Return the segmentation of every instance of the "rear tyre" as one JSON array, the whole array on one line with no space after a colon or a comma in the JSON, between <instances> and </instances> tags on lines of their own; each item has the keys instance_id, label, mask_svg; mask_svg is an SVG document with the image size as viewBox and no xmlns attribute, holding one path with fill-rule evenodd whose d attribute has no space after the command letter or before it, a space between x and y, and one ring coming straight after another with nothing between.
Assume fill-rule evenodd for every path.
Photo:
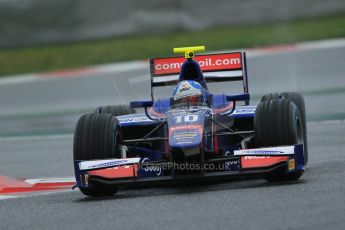
<instances>
[{"instance_id":1,"label":"rear tyre","mask_svg":"<svg viewBox=\"0 0 345 230\"><path fill-rule=\"evenodd\" d=\"M297 106L291 99L280 99L276 100L264 100L257 106L254 123L255 123L255 143L256 147L265 147L286 145L303 144L305 143L304 136L305 136L304 131L303 119ZM281 171L276 171L265 176L266 180L271 182L282 181L291 181L298 180L303 173L299 171L287 174L285 174L285 170Z\"/></svg>"},{"instance_id":2,"label":"rear tyre","mask_svg":"<svg viewBox=\"0 0 345 230\"><path fill-rule=\"evenodd\" d=\"M109 106L102 106L97 108L95 112L96 113L110 114L114 116L117 116L131 114L135 114L136 112L136 110L132 108L129 107L129 105L111 105Z\"/></svg>"},{"instance_id":3,"label":"rear tyre","mask_svg":"<svg viewBox=\"0 0 345 230\"><path fill-rule=\"evenodd\" d=\"M308 159L308 149L307 136L306 117L305 102L303 97L300 93L294 92L284 92L280 93L273 93L265 95L262 97L261 102L271 100L285 99L289 99L293 102L295 103L299 110L303 121L304 129L304 139L305 143L303 147L304 147L304 153L305 165L307 165Z\"/></svg>"},{"instance_id":4,"label":"rear tyre","mask_svg":"<svg viewBox=\"0 0 345 230\"><path fill-rule=\"evenodd\" d=\"M74 140L74 148L73 152L74 160L84 160L103 159L112 158L116 156L117 152L117 144L121 139L121 134L118 123L117 118L109 114L86 114L81 117L78 121L75 129ZM102 185L92 185L91 183L90 188L80 188L82 193L87 196L109 196L115 194L117 191L112 188L109 188Z\"/></svg>"}]
</instances>

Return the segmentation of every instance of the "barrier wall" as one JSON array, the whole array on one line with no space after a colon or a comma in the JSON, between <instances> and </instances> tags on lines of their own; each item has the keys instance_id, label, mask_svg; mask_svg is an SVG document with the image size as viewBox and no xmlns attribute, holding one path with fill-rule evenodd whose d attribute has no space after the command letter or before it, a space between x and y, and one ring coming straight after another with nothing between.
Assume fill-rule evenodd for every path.
<instances>
[{"instance_id":1,"label":"barrier wall","mask_svg":"<svg viewBox=\"0 0 345 230\"><path fill-rule=\"evenodd\" d=\"M0 47L14 47L55 42L77 41L135 34L146 34L185 30L198 30L209 27L217 26L236 25L259 24L280 21L288 21L293 19L314 17L345 12L345 0L339 0L218 0L124 0L56 0L52 1L46 0L0 0Z\"/></svg>"}]
</instances>

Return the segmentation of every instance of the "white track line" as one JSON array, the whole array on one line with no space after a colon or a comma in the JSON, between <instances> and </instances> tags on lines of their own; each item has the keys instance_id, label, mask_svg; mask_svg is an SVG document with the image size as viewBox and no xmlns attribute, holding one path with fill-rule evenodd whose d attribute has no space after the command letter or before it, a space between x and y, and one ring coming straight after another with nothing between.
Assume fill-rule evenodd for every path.
<instances>
[{"instance_id":1,"label":"white track line","mask_svg":"<svg viewBox=\"0 0 345 230\"><path fill-rule=\"evenodd\" d=\"M0 81L0 85L18 84L19 83L32 82L37 81L37 76L34 74L25 74L23 75L9 76L1 77Z\"/></svg>"},{"instance_id":2,"label":"white track line","mask_svg":"<svg viewBox=\"0 0 345 230\"><path fill-rule=\"evenodd\" d=\"M4 200L16 198L19 198L20 196L4 195L0 195L0 200Z\"/></svg>"},{"instance_id":3,"label":"white track line","mask_svg":"<svg viewBox=\"0 0 345 230\"><path fill-rule=\"evenodd\" d=\"M128 62L110 64L91 66L82 68L79 74L77 69L65 70L61 70L56 72L24 74L20 75L10 76L4 76L0 78L0 85L5 85L22 83L40 81L47 81L61 79L66 79L61 72L66 72L66 76L77 77L93 77L97 75L107 73L116 74L120 74L129 71L139 70L143 69L148 68L149 64L147 61L132 61Z\"/></svg>"},{"instance_id":4,"label":"white track line","mask_svg":"<svg viewBox=\"0 0 345 230\"><path fill-rule=\"evenodd\" d=\"M43 184L60 183L71 183L76 182L75 178L73 177L69 177L67 178L49 178L31 179L27 179L23 182L33 185L38 184Z\"/></svg>"},{"instance_id":5,"label":"white track line","mask_svg":"<svg viewBox=\"0 0 345 230\"><path fill-rule=\"evenodd\" d=\"M74 192L71 188L70 190L66 190L48 191L38 192L28 193L17 195L0 195L0 200L5 200L12 199L23 198L32 197L48 195L56 194L61 193Z\"/></svg>"},{"instance_id":6,"label":"white track line","mask_svg":"<svg viewBox=\"0 0 345 230\"><path fill-rule=\"evenodd\" d=\"M298 49L304 50L319 49L323 49L338 48L345 47L345 40L344 38L341 38L337 39L331 39L318 41L308 42L302 42L297 44Z\"/></svg>"},{"instance_id":7,"label":"white track line","mask_svg":"<svg viewBox=\"0 0 345 230\"><path fill-rule=\"evenodd\" d=\"M343 119L340 119L336 120L328 120L314 121L310 121L306 123L309 125L322 125L337 124L345 124L345 119L341 120Z\"/></svg>"},{"instance_id":8,"label":"white track line","mask_svg":"<svg viewBox=\"0 0 345 230\"><path fill-rule=\"evenodd\" d=\"M324 121L320 121L319 124L340 124L345 122L345 120L322 120Z\"/></svg>"},{"instance_id":9,"label":"white track line","mask_svg":"<svg viewBox=\"0 0 345 230\"><path fill-rule=\"evenodd\" d=\"M73 139L73 134L60 134L58 135L41 135L23 136L14 136L4 137L0 137L0 141L18 141L35 140L49 140L66 139Z\"/></svg>"}]
</instances>

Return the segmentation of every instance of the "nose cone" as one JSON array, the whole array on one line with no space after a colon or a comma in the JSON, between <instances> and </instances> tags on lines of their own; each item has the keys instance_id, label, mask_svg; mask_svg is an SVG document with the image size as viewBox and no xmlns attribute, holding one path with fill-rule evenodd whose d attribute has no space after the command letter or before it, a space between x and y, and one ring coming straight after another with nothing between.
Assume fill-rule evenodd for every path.
<instances>
[{"instance_id":1,"label":"nose cone","mask_svg":"<svg viewBox=\"0 0 345 230\"><path fill-rule=\"evenodd\" d=\"M187 155L195 155L199 153L202 146L204 126L205 116L205 112L203 111L192 112L187 109L185 110L180 110L176 112L168 114L169 141L169 145L173 153L174 152L183 152Z\"/></svg>"},{"instance_id":2,"label":"nose cone","mask_svg":"<svg viewBox=\"0 0 345 230\"><path fill-rule=\"evenodd\" d=\"M198 124L193 124L185 123L184 125L174 126L169 128L169 143L170 147L175 148L189 148L198 147L201 145L202 139L203 130L203 126L202 126Z\"/></svg>"}]
</instances>

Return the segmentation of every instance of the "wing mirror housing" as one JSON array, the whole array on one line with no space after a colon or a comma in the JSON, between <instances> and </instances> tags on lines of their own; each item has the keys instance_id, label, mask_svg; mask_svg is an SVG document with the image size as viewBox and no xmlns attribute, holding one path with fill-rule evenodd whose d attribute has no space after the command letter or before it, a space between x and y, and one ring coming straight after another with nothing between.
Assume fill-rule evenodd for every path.
<instances>
[{"instance_id":1,"label":"wing mirror housing","mask_svg":"<svg viewBox=\"0 0 345 230\"><path fill-rule=\"evenodd\" d=\"M250 95L247 93L243 94L233 95L226 95L227 102L228 101L246 101L250 100Z\"/></svg>"},{"instance_id":2,"label":"wing mirror housing","mask_svg":"<svg viewBox=\"0 0 345 230\"><path fill-rule=\"evenodd\" d=\"M130 108L143 108L152 107L154 103L152 100L144 100L140 101L134 101L130 102Z\"/></svg>"}]
</instances>

